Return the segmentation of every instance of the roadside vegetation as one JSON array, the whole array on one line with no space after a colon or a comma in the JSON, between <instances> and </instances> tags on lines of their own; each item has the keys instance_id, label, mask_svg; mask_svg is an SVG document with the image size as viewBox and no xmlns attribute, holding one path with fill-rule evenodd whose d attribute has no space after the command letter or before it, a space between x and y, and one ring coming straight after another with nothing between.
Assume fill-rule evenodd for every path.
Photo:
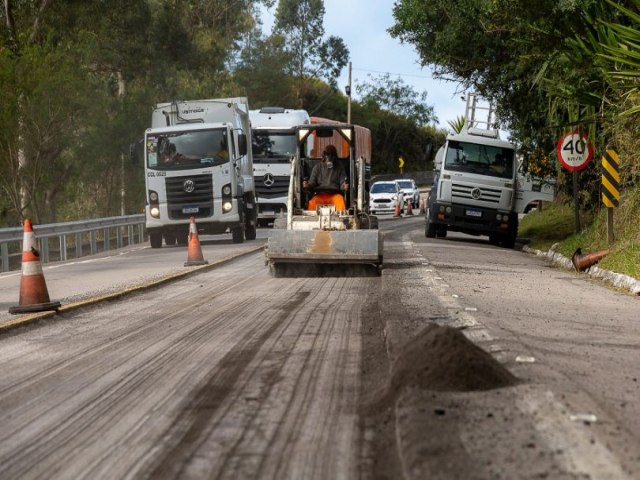
<instances>
[{"instance_id":1,"label":"roadside vegetation","mask_svg":"<svg viewBox=\"0 0 640 480\"><path fill-rule=\"evenodd\" d=\"M635 219L626 218L637 215L637 210L624 204L614 211L614 244L609 244L607 229L607 213L605 209L599 209L595 213L587 211L580 212L580 223L583 227L577 234L575 228L575 216L574 207L567 202L558 201L550 204L545 203L542 209L532 211L521 220L519 228L519 237L527 242L530 248L546 252L552 249L570 259L577 248L581 248L583 254L604 250L610 251L598 264L601 268L640 279L640 230Z\"/></svg>"},{"instance_id":2,"label":"roadside vegetation","mask_svg":"<svg viewBox=\"0 0 640 480\"><path fill-rule=\"evenodd\" d=\"M19 226L26 216L39 224L138 213L144 206L144 179L142 166L129 163L130 144L140 141L149 124L153 104L175 100L235 97L248 97L250 109L272 106L306 109L311 115L347 122L348 98L344 87L336 81L352 59L342 38L324 32L324 0L109 0L4 0L0 7L0 227ZM351 122L370 128L374 142L372 164L376 173L396 171L398 156L405 158L407 170L423 170L445 134L434 126L437 120L425 92L418 92L398 78L383 74L354 79ZM262 29L260 8L270 7L276 18L271 31Z\"/></svg>"}]
</instances>

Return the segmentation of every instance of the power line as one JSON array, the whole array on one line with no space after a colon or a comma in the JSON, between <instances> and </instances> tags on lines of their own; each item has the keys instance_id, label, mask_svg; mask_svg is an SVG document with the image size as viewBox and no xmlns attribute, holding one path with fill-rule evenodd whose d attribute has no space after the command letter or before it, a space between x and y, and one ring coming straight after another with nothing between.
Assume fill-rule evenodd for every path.
<instances>
[{"instance_id":1,"label":"power line","mask_svg":"<svg viewBox=\"0 0 640 480\"><path fill-rule=\"evenodd\" d=\"M412 77L424 79L429 79L433 77L415 74L399 73L384 71L380 71L360 68L352 67L352 70L360 71L364 72L380 74L384 74L400 76L407 77Z\"/></svg>"}]
</instances>

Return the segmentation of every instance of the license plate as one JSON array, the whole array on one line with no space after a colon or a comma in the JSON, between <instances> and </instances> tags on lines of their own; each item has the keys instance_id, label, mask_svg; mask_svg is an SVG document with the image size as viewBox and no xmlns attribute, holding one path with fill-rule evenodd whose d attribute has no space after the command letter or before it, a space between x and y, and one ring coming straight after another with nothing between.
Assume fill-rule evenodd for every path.
<instances>
[{"instance_id":1,"label":"license plate","mask_svg":"<svg viewBox=\"0 0 640 480\"><path fill-rule=\"evenodd\" d=\"M467 216L478 217L482 217L482 213L480 210L470 209L466 209L466 214Z\"/></svg>"},{"instance_id":2,"label":"license plate","mask_svg":"<svg viewBox=\"0 0 640 480\"><path fill-rule=\"evenodd\" d=\"M199 207L185 207L182 209L182 213L188 214L191 213L198 213L199 211Z\"/></svg>"},{"instance_id":3,"label":"license plate","mask_svg":"<svg viewBox=\"0 0 640 480\"><path fill-rule=\"evenodd\" d=\"M272 210L263 210L263 215L273 215L276 213Z\"/></svg>"}]
</instances>

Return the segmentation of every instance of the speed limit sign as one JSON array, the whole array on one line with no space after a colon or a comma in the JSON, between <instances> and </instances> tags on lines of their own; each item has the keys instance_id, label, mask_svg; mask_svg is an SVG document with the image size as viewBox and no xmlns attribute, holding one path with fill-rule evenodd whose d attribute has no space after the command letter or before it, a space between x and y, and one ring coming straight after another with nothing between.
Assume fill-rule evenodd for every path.
<instances>
[{"instance_id":1,"label":"speed limit sign","mask_svg":"<svg viewBox=\"0 0 640 480\"><path fill-rule=\"evenodd\" d=\"M557 155L560 162L567 170L574 172L584 169L589 163L593 156L593 146L585 132L581 134L577 131L572 132L567 132L564 136L560 138L557 144Z\"/></svg>"}]
</instances>

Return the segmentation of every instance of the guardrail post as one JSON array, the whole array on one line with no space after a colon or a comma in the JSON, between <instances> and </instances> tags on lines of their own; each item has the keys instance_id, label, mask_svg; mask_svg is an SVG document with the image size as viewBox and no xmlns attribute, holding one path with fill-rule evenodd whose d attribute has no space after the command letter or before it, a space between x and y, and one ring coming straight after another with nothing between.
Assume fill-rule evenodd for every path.
<instances>
[{"instance_id":1,"label":"guardrail post","mask_svg":"<svg viewBox=\"0 0 640 480\"><path fill-rule=\"evenodd\" d=\"M118 227L116 228L117 236L117 247L118 249L123 247L123 242L122 227Z\"/></svg>"},{"instance_id":2,"label":"guardrail post","mask_svg":"<svg viewBox=\"0 0 640 480\"><path fill-rule=\"evenodd\" d=\"M104 238L104 251L109 251L110 249L110 230L107 226L107 228L105 228L103 232Z\"/></svg>"},{"instance_id":3,"label":"guardrail post","mask_svg":"<svg viewBox=\"0 0 640 480\"><path fill-rule=\"evenodd\" d=\"M43 264L45 263L49 263L49 237L43 237L40 241L40 257Z\"/></svg>"},{"instance_id":4,"label":"guardrail post","mask_svg":"<svg viewBox=\"0 0 640 480\"><path fill-rule=\"evenodd\" d=\"M134 233L134 229L133 225L129 225L127 228L127 245L130 246L134 243L135 243Z\"/></svg>"},{"instance_id":5,"label":"guardrail post","mask_svg":"<svg viewBox=\"0 0 640 480\"><path fill-rule=\"evenodd\" d=\"M97 239L96 230L92 230L90 233L90 246L91 254L94 255L97 253Z\"/></svg>"},{"instance_id":6,"label":"guardrail post","mask_svg":"<svg viewBox=\"0 0 640 480\"><path fill-rule=\"evenodd\" d=\"M8 246L6 243L2 243L1 245L0 243L0 254L2 263L2 267L1 271L4 272L8 272L9 270L9 263Z\"/></svg>"},{"instance_id":7,"label":"guardrail post","mask_svg":"<svg viewBox=\"0 0 640 480\"><path fill-rule=\"evenodd\" d=\"M59 239L60 253L60 261L66 261L67 259L67 248L66 235L62 234L64 235L60 235Z\"/></svg>"},{"instance_id":8,"label":"guardrail post","mask_svg":"<svg viewBox=\"0 0 640 480\"><path fill-rule=\"evenodd\" d=\"M144 224L140 224L138 225L139 235L139 242L140 244L144 243Z\"/></svg>"},{"instance_id":9,"label":"guardrail post","mask_svg":"<svg viewBox=\"0 0 640 480\"><path fill-rule=\"evenodd\" d=\"M76 254L76 258L78 258L82 257L82 234L79 232L75 234Z\"/></svg>"}]
</instances>

